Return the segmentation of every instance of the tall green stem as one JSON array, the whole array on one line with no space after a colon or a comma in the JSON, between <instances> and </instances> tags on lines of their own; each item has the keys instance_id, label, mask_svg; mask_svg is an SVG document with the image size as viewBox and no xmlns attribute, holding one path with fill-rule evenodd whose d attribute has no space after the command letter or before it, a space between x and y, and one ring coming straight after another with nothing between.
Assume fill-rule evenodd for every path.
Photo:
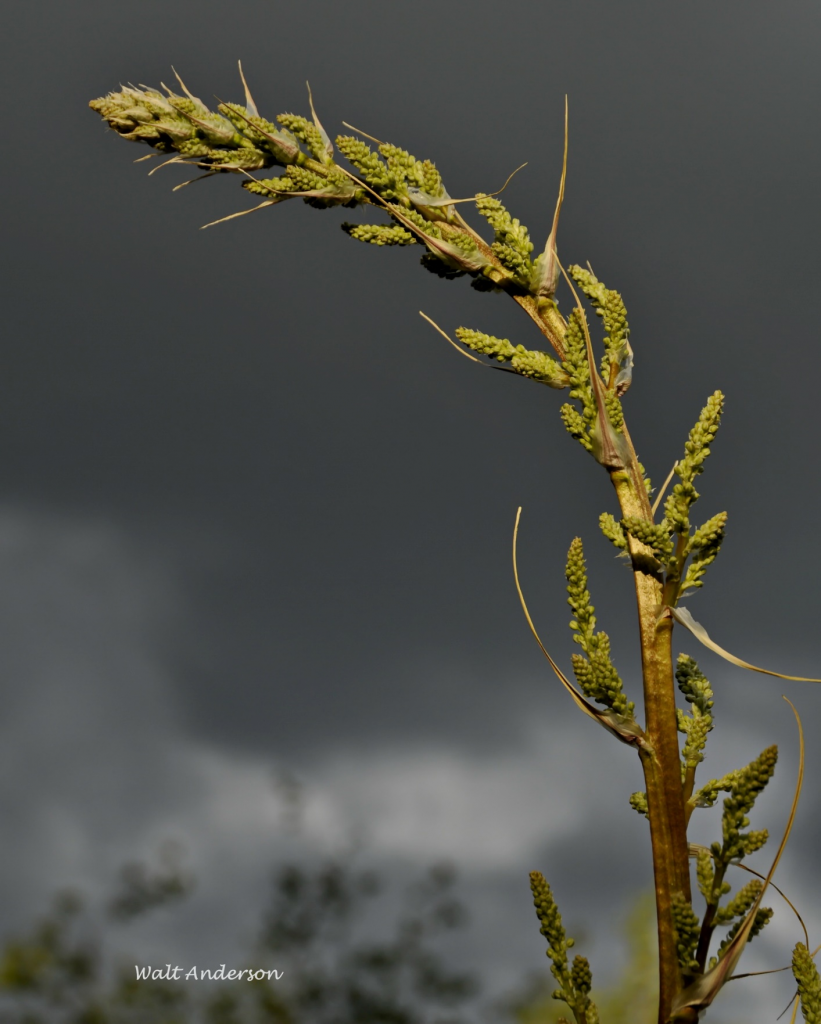
<instances>
[{"instance_id":1,"label":"tall green stem","mask_svg":"<svg viewBox=\"0 0 821 1024\"><path fill-rule=\"evenodd\" d=\"M665 1024L670 1015L674 997L682 986L672 909L673 894L680 893L690 899L689 864L677 728L672 644L672 618L660 616L662 596L661 581L648 562L649 550L631 538L630 544L638 611L645 709L645 729L648 746L639 752L645 777L649 814L658 923L659 959L659 1024ZM652 522L652 513L634 455L627 470L610 471L623 516L640 516Z\"/></svg>"}]
</instances>

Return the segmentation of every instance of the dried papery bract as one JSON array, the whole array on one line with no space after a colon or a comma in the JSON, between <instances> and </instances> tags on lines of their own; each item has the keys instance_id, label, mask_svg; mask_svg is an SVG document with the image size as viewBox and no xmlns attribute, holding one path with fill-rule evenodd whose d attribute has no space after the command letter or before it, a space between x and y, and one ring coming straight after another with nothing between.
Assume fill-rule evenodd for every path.
<instances>
[{"instance_id":1,"label":"dried papery bract","mask_svg":"<svg viewBox=\"0 0 821 1024\"><path fill-rule=\"evenodd\" d=\"M602 282L589 265L560 266L556 240L567 180L568 148L567 102L560 186L546 248L534 259L529 230L503 204L498 194L479 191L471 199L452 199L435 164L357 129L332 141L318 117L309 88L310 117L286 112L269 121L260 115L241 68L245 104L220 102L213 112L181 83L182 95L129 86L90 103L116 133L168 155L167 164L194 165L206 176L240 174L244 189L258 198L258 206L228 214L213 225L296 198L318 209L366 210L380 220L340 224L353 240L393 249L420 245L424 268L444 279L467 278L477 291L507 293L540 331L539 346L493 336L476 328L457 327L455 340L425 317L466 359L568 393L559 415L568 433L608 473L618 507L599 515L600 530L631 568L638 612L642 695L625 686L611 659L609 636L596 629L582 539L571 542L566 573L576 653L571 660L578 687L571 682L541 642L526 606L516 560L519 512L514 530L514 580L528 625L559 682L582 713L639 755L647 789L630 796L630 805L649 821L659 946L659 1024L693 1021L705 1012L733 972L747 944L767 923L772 911L760 905L781 855L796 810L797 792L786 833L769 871L732 894L727 872L767 842L766 829L746 831L754 800L772 776L778 752L771 746L746 766L697 786L714 727L714 690L695 661L686 654L673 658L673 625L681 624L711 651L739 666L768 674L720 648L679 601L698 592L725 539L728 514L714 511L700 526L690 520L700 495L695 487L719 430L724 398L719 390L710 395L665 483L651 506L652 485L632 443L623 408L634 373L634 348L622 295ZM598 1014L590 992L592 977L586 958L567 962L567 941L550 887L538 871L531 875L535 904L562 999L578 1024L597 1024ZM806 1021L821 1021L818 976L805 930L792 962ZM692 851L686 834L692 815L714 805L724 792L721 841ZM466 220L461 210L471 201L494 235L490 240ZM563 273L574 299L567 316L561 312L555 295ZM591 335L584 298L603 324L601 341ZM702 911L692 897L690 854L695 854L697 890L705 904ZM688 711L677 706L677 684ZM729 929L716 947L717 928ZM273 178L259 174L276 168Z\"/></svg>"}]
</instances>

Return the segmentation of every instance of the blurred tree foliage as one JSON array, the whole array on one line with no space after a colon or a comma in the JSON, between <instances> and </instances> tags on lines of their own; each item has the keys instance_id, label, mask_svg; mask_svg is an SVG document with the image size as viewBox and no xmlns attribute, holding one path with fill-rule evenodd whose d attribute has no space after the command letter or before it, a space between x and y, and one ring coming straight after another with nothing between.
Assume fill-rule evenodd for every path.
<instances>
[{"instance_id":1,"label":"blurred tree foliage","mask_svg":"<svg viewBox=\"0 0 821 1024\"><path fill-rule=\"evenodd\" d=\"M49 914L25 935L7 942L0 952L0 1023L5 1024L464 1024L459 1012L478 990L472 977L447 967L436 940L465 923L465 911L453 894L454 872L437 866L408 888L390 933L377 940L360 924L375 908L383 888L379 877L340 858L309 868L293 864L278 868L254 953L240 967L274 967L283 972L280 980L198 983L182 980L136 980L134 963L113 965L97 935L113 938L113 930L189 894L193 884L174 851L154 871L136 863L123 868L118 889L103 911L96 913L74 893L58 895Z\"/></svg>"}]
</instances>

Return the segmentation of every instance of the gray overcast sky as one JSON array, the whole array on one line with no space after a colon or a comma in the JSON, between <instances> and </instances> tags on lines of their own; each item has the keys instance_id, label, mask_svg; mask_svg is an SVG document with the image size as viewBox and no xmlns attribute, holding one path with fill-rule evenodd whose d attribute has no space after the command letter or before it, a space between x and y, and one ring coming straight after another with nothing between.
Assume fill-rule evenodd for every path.
<instances>
[{"instance_id":1,"label":"gray overcast sky","mask_svg":"<svg viewBox=\"0 0 821 1024\"><path fill-rule=\"evenodd\" d=\"M555 392L468 365L417 317L421 308L450 330L461 323L535 346L540 342L514 303L423 272L415 249L386 251L352 242L337 227L345 216L292 203L200 233L199 225L251 204L231 175L170 193L182 175L171 167L147 179L142 149L108 134L86 103L122 83L170 81L172 63L197 95L239 99L238 57L263 114L306 110L305 79L332 135L345 120L437 162L452 196L496 189L525 160L505 199L540 244L549 229L560 167L563 96L570 96L569 180L558 245L566 262L586 261L627 300L637 367L626 410L639 453L657 484L664 478L706 396L718 386L728 394L726 418L701 488L704 517L727 508L730 539L692 611L728 649L790 673L820 675L817 418L819 233L819 7L811 2L687 3L449 2L114 2L15 4L5 17L2 70L6 100L2 371L0 381L1 800L13 865L0 884L10 921L39 910L56 884L109 877L123 857L180 834L206 879L203 898L225 936L249 927L254 889L277 848L268 779L273 765L289 766L310 784L314 847L333 846L353 823L365 827L376 855L405 866L445 854L461 865L499 924L496 940L473 934L477 958L508 971L541 963L522 872L542 866L582 919L598 872L594 851L607 839L623 879L613 910L644 880L643 822L630 817L626 796L641 784L637 763L578 718L547 674L518 610L508 558L514 511L523 504L522 578L544 637L566 663L571 650L562 569L570 538L585 537L594 599L624 675L638 695L630 579L595 526L600 511L616 509L604 474L563 432ZM781 692L798 701L810 741L807 794L787 869L818 923L818 737L821 703L811 686L754 679L703 652L719 700L712 774L751 758L773 737L785 746L771 829L791 785L793 728ZM180 951L196 941L183 919L165 922ZM773 957L795 940L785 919Z\"/></svg>"}]
</instances>

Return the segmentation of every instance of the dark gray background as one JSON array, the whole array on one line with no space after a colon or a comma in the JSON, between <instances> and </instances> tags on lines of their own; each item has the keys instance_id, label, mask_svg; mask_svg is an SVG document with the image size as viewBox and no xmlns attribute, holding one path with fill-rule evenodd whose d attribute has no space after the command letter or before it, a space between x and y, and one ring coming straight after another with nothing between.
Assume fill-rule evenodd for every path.
<instances>
[{"instance_id":1,"label":"dark gray background","mask_svg":"<svg viewBox=\"0 0 821 1024\"><path fill-rule=\"evenodd\" d=\"M562 569L574 533L586 539L593 596L632 694L639 695L630 578L596 528L599 511L616 509L605 475L561 428L558 395L524 380L485 372L461 359L416 315L421 308L450 330L462 323L538 347L538 334L511 301L437 279L417 267L419 249L383 251L345 238L339 211L319 212L294 202L200 233L199 225L251 204L231 175L170 193L184 173L131 162L148 151L107 133L86 102L123 82L172 83L171 64L201 97L241 98L235 60L241 58L261 113L307 112L305 80L332 135L344 120L436 161L454 197L495 189L526 159L505 200L542 245L552 214L560 167L563 94L571 98L569 181L558 246L566 262L586 261L627 300L637 367L626 409L637 448L657 485L667 474L706 395L719 386L728 394L726 418L701 488L703 517L729 509L727 547L690 608L722 644L752 661L797 674L821 674L817 595L819 172L819 9L807 2L725 4L406 2L18 3L5 16L2 69L5 101L3 339L0 406L0 613L3 917L10 929L43 908L56 885L103 886L127 856L152 853L166 837L183 840L202 882L196 903L144 932L143 960L226 958L251 931L264 898L267 867L285 849L271 777L291 769L306 783L305 856L339 848L353 834L398 876L443 855L458 865L476 914L464 954L496 988L545 961L530 913L525 871L538 866L551 877L571 925L590 934L598 916L611 922L649 878L644 824L625 803L641 782L637 762L570 707L528 635L513 591L509 550L514 511L522 503L522 580L546 642L565 665L571 653ZM817 925L819 701L815 688L748 675L702 652L716 691L718 725L705 771L715 775L749 759L774 737L784 752L777 783L755 821L780 831L795 772L794 724L781 692L797 701L809 738L807 791L782 878ZM782 911L749 967L786 964L797 927ZM783 1005L789 981L753 982L755 999Z\"/></svg>"}]
</instances>

